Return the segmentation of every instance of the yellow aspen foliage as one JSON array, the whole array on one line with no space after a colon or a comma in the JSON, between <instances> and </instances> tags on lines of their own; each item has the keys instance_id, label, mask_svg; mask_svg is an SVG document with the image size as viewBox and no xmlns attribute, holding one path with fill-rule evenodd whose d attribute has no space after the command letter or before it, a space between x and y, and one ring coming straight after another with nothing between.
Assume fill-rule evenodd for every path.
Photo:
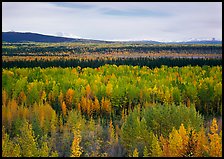
<instances>
[{"instance_id":1,"label":"yellow aspen foliage","mask_svg":"<svg viewBox=\"0 0 224 159\"><path fill-rule=\"evenodd\" d=\"M96 98L98 97L95 97L94 104L94 109L98 114L100 111L100 104L98 99Z\"/></svg>"},{"instance_id":2,"label":"yellow aspen foliage","mask_svg":"<svg viewBox=\"0 0 224 159\"><path fill-rule=\"evenodd\" d=\"M58 152L57 151L53 151L52 153L51 151L51 156L49 157L59 157L58 154Z\"/></svg>"},{"instance_id":3,"label":"yellow aspen foliage","mask_svg":"<svg viewBox=\"0 0 224 159\"><path fill-rule=\"evenodd\" d=\"M89 98L90 98L91 94L91 88L89 84L86 86L86 97Z\"/></svg>"},{"instance_id":4,"label":"yellow aspen foliage","mask_svg":"<svg viewBox=\"0 0 224 159\"><path fill-rule=\"evenodd\" d=\"M51 126L50 127L51 133L51 137L55 137L57 129L57 126L56 128L58 121L58 119L54 110L52 113L50 124Z\"/></svg>"},{"instance_id":5,"label":"yellow aspen foliage","mask_svg":"<svg viewBox=\"0 0 224 159\"><path fill-rule=\"evenodd\" d=\"M78 73L76 69L77 68L73 68L71 72L76 75L78 75Z\"/></svg>"},{"instance_id":6,"label":"yellow aspen foliage","mask_svg":"<svg viewBox=\"0 0 224 159\"><path fill-rule=\"evenodd\" d=\"M10 139L8 134L3 132L2 131L2 157L21 157L20 152L20 148L18 144L14 144ZM3 129L1 130L3 131Z\"/></svg>"},{"instance_id":7,"label":"yellow aspen foliage","mask_svg":"<svg viewBox=\"0 0 224 159\"><path fill-rule=\"evenodd\" d=\"M6 106L7 98L7 93L4 89L2 92L2 105L5 106Z\"/></svg>"},{"instance_id":8,"label":"yellow aspen foliage","mask_svg":"<svg viewBox=\"0 0 224 159\"><path fill-rule=\"evenodd\" d=\"M7 125L7 107L2 107L2 125L5 126Z\"/></svg>"},{"instance_id":9,"label":"yellow aspen foliage","mask_svg":"<svg viewBox=\"0 0 224 159\"><path fill-rule=\"evenodd\" d=\"M86 106L87 111L87 115L90 116L92 115L92 101L89 99L87 99Z\"/></svg>"},{"instance_id":10,"label":"yellow aspen foliage","mask_svg":"<svg viewBox=\"0 0 224 159\"><path fill-rule=\"evenodd\" d=\"M200 131L197 133L196 138L196 145L194 153L195 158L196 157L200 157L205 155L208 151L208 141L207 136L206 136L204 127L202 127Z\"/></svg>"},{"instance_id":11,"label":"yellow aspen foliage","mask_svg":"<svg viewBox=\"0 0 224 159\"><path fill-rule=\"evenodd\" d=\"M188 146L186 155L192 157L190 156L195 156L195 151L197 144L197 132L193 129L190 127L188 127L188 136L189 134L188 139L189 137L188 142Z\"/></svg>"},{"instance_id":12,"label":"yellow aspen foliage","mask_svg":"<svg viewBox=\"0 0 224 159\"><path fill-rule=\"evenodd\" d=\"M11 129L12 122L12 118L13 119L11 110L10 110L8 107L6 111L7 123L9 124L7 124L10 129Z\"/></svg>"},{"instance_id":13,"label":"yellow aspen foliage","mask_svg":"<svg viewBox=\"0 0 224 159\"><path fill-rule=\"evenodd\" d=\"M109 82L111 81L109 81L106 87L106 94L107 96L111 96L113 88L111 83Z\"/></svg>"},{"instance_id":14,"label":"yellow aspen foliage","mask_svg":"<svg viewBox=\"0 0 224 159\"><path fill-rule=\"evenodd\" d=\"M143 152L143 157L149 157L149 153L147 147L145 145Z\"/></svg>"},{"instance_id":15,"label":"yellow aspen foliage","mask_svg":"<svg viewBox=\"0 0 224 159\"><path fill-rule=\"evenodd\" d=\"M18 142L21 148L21 156L24 157L36 157L38 156L37 141L35 137L34 132L32 128L32 127L31 123L30 125L26 120L20 130L21 132L19 137L18 138Z\"/></svg>"},{"instance_id":16,"label":"yellow aspen foliage","mask_svg":"<svg viewBox=\"0 0 224 159\"><path fill-rule=\"evenodd\" d=\"M183 155L187 152L187 148L189 139L188 134L186 130L187 129L185 129L183 124L182 123L179 129L179 135L181 136L182 140L182 148L181 152Z\"/></svg>"},{"instance_id":17,"label":"yellow aspen foliage","mask_svg":"<svg viewBox=\"0 0 224 159\"><path fill-rule=\"evenodd\" d=\"M180 157L182 156L181 151L183 148L182 142L182 138L178 132L174 127L172 131L169 135L169 144L170 156L175 157Z\"/></svg>"},{"instance_id":18,"label":"yellow aspen foliage","mask_svg":"<svg viewBox=\"0 0 224 159\"><path fill-rule=\"evenodd\" d=\"M81 104L80 105L83 112L86 112L87 111L86 104L87 106L87 102L86 99L83 95L81 99Z\"/></svg>"},{"instance_id":19,"label":"yellow aspen foliage","mask_svg":"<svg viewBox=\"0 0 224 159\"><path fill-rule=\"evenodd\" d=\"M62 92L61 91L58 97L59 102L62 106L62 103L64 99L63 100L64 97Z\"/></svg>"},{"instance_id":20,"label":"yellow aspen foliage","mask_svg":"<svg viewBox=\"0 0 224 159\"><path fill-rule=\"evenodd\" d=\"M79 128L80 126L79 124L76 129L77 130L73 130L74 137L71 148L71 156L69 157L80 157L80 155L81 155L83 151L81 146L80 145L82 139Z\"/></svg>"},{"instance_id":21,"label":"yellow aspen foliage","mask_svg":"<svg viewBox=\"0 0 224 159\"><path fill-rule=\"evenodd\" d=\"M40 98L43 103L47 102L46 101L46 92L44 91L42 91L41 96Z\"/></svg>"},{"instance_id":22,"label":"yellow aspen foliage","mask_svg":"<svg viewBox=\"0 0 224 159\"><path fill-rule=\"evenodd\" d=\"M106 99L102 98L101 103L102 109L108 113L112 112L111 111L111 103L109 99Z\"/></svg>"},{"instance_id":23,"label":"yellow aspen foliage","mask_svg":"<svg viewBox=\"0 0 224 159\"><path fill-rule=\"evenodd\" d=\"M133 152L133 156L131 157L138 157L139 153L137 148L135 148Z\"/></svg>"},{"instance_id":24,"label":"yellow aspen foliage","mask_svg":"<svg viewBox=\"0 0 224 159\"><path fill-rule=\"evenodd\" d=\"M222 139L220 135L218 133L218 127L216 119L214 118L210 127L210 131L211 131L209 135L208 133L210 141L209 146L209 155L212 157L221 157L222 155Z\"/></svg>"},{"instance_id":25,"label":"yellow aspen foliage","mask_svg":"<svg viewBox=\"0 0 224 159\"><path fill-rule=\"evenodd\" d=\"M66 108L67 110L65 102L63 101L61 106L62 112L65 117L66 114Z\"/></svg>"},{"instance_id":26,"label":"yellow aspen foliage","mask_svg":"<svg viewBox=\"0 0 224 159\"><path fill-rule=\"evenodd\" d=\"M65 100L67 107L67 109L71 110L72 109L73 97L75 93L75 91L73 89L69 88L66 93Z\"/></svg>"},{"instance_id":27,"label":"yellow aspen foliage","mask_svg":"<svg viewBox=\"0 0 224 159\"><path fill-rule=\"evenodd\" d=\"M78 103L77 108L79 112L81 111L81 107L80 103Z\"/></svg>"},{"instance_id":28,"label":"yellow aspen foliage","mask_svg":"<svg viewBox=\"0 0 224 159\"><path fill-rule=\"evenodd\" d=\"M218 126L216 118L213 118L212 123L210 127L211 134L216 134L218 130Z\"/></svg>"},{"instance_id":29,"label":"yellow aspen foliage","mask_svg":"<svg viewBox=\"0 0 224 159\"><path fill-rule=\"evenodd\" d=\"M21 118L26 119L30 118L29 117L29 109L26 107L19 107L18 113L19 112L18 114Z\"/></svg>"},{"instance_id":30,"label":"yellow aspen foliage","mask_svg":"<svg viewBox=\"0 0 224 159\"><path fill-rule=\"evenodd\" d=\"M47 142L43 142L41 147L39 151L39 156L42 157L49 157L49 148L47 144Z\"/></svg>"},{"instance_id":31,"label":"yellow aspen foliage","mask_svg":"<svg viewBox=\"0 0 224 159\"><path fill-rule=\"evenodd\" d=\"M153 133L152 143L151 156L154 157L158 157L162 156L162 150L160 146L160 144L158 140L157 135L154 135Z\"/></svg>"},{"instance_id":32,"label":"yellow aspen foliage","mask_svg":"<svg viewBox=\"0 0 224 159\"><path fill-rule=\"evenodd\" d=\"M18 106L16 100L13 99L9 101L7 105L8 110L8 114L10 111L11 116L10 118L13 122L13 118L14 120L16 118L18 113L17 112Z\"/></svg>"}]
</instances>

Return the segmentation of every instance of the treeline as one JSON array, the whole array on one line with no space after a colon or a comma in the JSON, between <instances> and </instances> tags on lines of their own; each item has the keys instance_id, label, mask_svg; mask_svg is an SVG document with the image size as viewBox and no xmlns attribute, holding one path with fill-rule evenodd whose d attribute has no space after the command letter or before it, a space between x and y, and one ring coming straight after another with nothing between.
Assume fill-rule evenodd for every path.
<instances>
[{"instance_id":1,"label":"treeline","mask_svg":"<svg viewBox=\"0 0 224 159\"><path fill-rule=\"evenodd\" d=\"M82 68L90 67L92 68L96 68L102 66L106 64L114 64L118 66L121 65L127 65L138 66L143 67L141 66L146 66L150 68L161 67L161 65L166 65L171 67L176 66L180 67L189 65L194 66L205 66L203 65L213 66L222 65L222 59L216 59L200 58L194 59L196 58L160 58L140 57L132 58L134 57L126 58L128 57L121 58L123 57L109 58L106 57L102 58L89 58L91 59L83 58L65 58L61 57L57 58L44 58L46 59L31 57L27 56L27 58L20 60L20 58L12 58L12 60L3 60L2 63L2 67L5 68L14 68L12 67L24 68L29 67L27 68L39 67L43 68L52 67L64 67L62 68L71 67L75 67L79 66Z\"/></svg>"},{"instance_id":2,"label":"treeline","mask_svg":"<svg viewBox=\"0 0 224 159\"><path fill-rule=\"evenodd\" d=\"M140 53L158 53L162 52L171 53L182 53L191 54L189 53L198 54L222 54L222 45L213 44L215 45L190 44L186 45L182 44L121 44L117 43L107 44L89 43L91 44L75 43L52 43L54 44L44 43L3 43L2 48L2 55L10 56L23 55L36 55L34 56L43 55L47 56L50 55L60 55L62 52L71 55L75 54L90 53L97 53L104 54L121 52Z\"/></svg>"}]
</instances>

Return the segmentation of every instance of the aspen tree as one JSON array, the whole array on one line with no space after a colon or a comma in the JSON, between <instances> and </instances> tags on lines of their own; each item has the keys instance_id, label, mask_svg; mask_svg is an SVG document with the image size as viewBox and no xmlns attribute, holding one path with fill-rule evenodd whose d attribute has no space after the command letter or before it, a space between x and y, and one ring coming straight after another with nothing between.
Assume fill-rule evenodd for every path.
<instances>
[{"instance_id":1,"label":"aspen tree","mask_svg":"<svg viewBox=\"0 0 224 159\"><path fill-rule=\"evenodd\" d=\"M74 137L71 148L71 157L80 157L83 151L81 146L80 145L82 139L79 128L80 126L79 124L75 130L73 130Z\"/></svg>"}]
</instances>

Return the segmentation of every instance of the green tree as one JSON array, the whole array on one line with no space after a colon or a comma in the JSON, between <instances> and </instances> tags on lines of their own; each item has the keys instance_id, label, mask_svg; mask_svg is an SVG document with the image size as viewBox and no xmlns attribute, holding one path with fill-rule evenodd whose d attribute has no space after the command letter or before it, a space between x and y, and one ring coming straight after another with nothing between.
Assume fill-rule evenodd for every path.
<instances>
[{"instance_id":1,"label":"green tree","mask_svg":"<svg viewBox=\"0 0 224 159\"><path fill-rule=\"evenodd\" d=\"M18 143L21 149L21 156L24 157L38 157L38 153L37 144L36 138L32 129L32 125L30 124L26 121L25 120L20 130L20 136L19 134L17 141L18 139Z\"/></svg>"},{"instance_id":2,"label":"green tree","mask_svg":"<svg viewBox=\"0 0 224 159\"><path fill-rule=\"evenodd\" d=\"M19 145L14 143L14 142L10 140L9 136L6 132L5 134L5 130L3 126L2 133L2 157L20 157L21 155L20 153L21 149L20 151L20 147Z\"/></svg>"},{"instance_id":3,"label":"green tree","mask_svg":"<svg viewBox=\"0 0 224 159\"><path fill-rule=\"evenodd\" d=\"M160 143L159 143L157 135L154 135L153 133L152 143L151 148L152 146L151 152L151 156L154 157L160 157L162 154L162 150L160 146Z\"/></svg>"}]
</instances>

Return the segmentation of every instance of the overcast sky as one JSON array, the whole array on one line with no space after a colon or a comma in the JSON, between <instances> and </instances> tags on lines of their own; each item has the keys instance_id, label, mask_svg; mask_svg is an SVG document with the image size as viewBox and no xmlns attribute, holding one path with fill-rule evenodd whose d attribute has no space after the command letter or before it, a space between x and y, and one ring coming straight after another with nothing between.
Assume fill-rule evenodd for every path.
<instances>
[{"instance_id":1,"label":"overcast sky","mask_svg":"<svg viewBox=\"0 0 224 159\"><path fill-rule=\"evenodd\" d=\"M167 2L2 2L2 31L32 32L51 35L80 38L88 38L102 40L145 40L168 41L182 41L194 39L209 39L214 38L220 40L222 39L222 2Z\"/></svg>"}]
</instances>

